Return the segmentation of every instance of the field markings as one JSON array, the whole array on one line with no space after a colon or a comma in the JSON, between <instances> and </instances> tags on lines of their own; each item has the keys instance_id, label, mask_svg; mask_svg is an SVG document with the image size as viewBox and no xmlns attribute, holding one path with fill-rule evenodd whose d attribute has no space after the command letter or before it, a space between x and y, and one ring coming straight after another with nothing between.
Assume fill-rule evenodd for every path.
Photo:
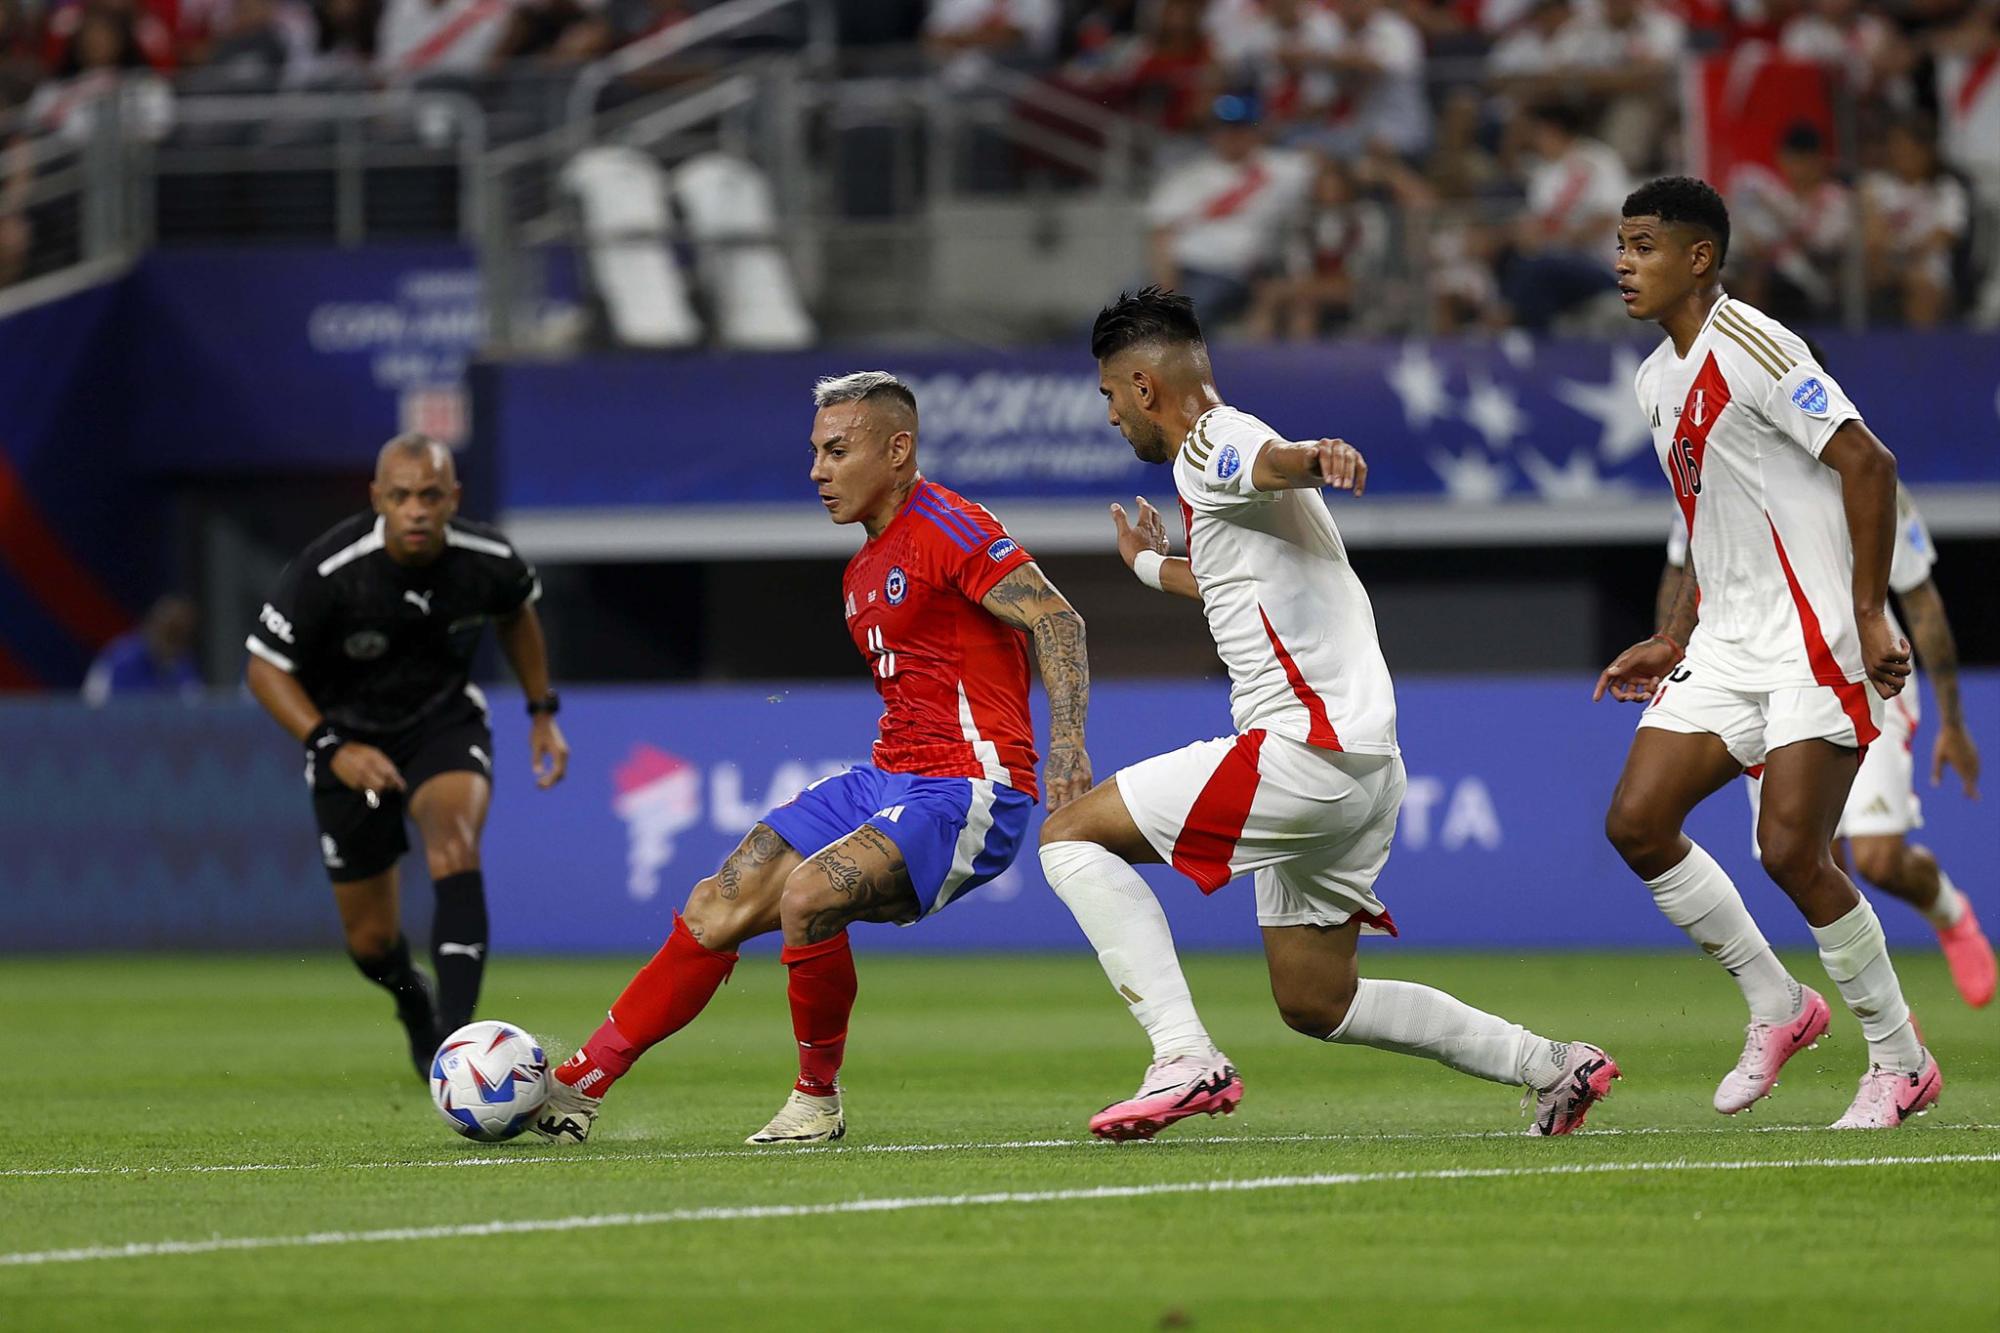
<instances>
[{"instance_id":1,"label":"field markings","mask_svg":"<svg viewBox=\"0 0 2000 1333\"><path fill-rule=\"evenodd\" d=\"M619 1154L582 1154L557 1148L534 1155L470 1156L431 1159L340 1162L179 1164L0 1169L0 1179L340 1171L418 1170L522 1166L575 1166L747 1159L835 1159L870 1155L951 1152L999 1152L1083 1148L1110 1153L1192 1148L1209 1145L1282 1145L1286 1144L1428 1142L1517 1139L1526 1137L1521 1130L1375 1133L1313 1133L1191 1136L1132 1144L1114 1144L1093 1138L851 1145L775 1145L761 1148L697 1149ZM1826 1132L1818 1124L1702 1127L1618 1127L1578 1131L1569 1137L1578 1140L1672 1135L1729 1136ZM1940 1129L1984 1131L2000 1130L2000 1124L1973 1123L1936 1126Z\"/></svg>"},{"instance_id":2,"label":"field markings","mask_svg":"<svg viewBox=\"0 0 2000 1333\"><path fill-rule=\"evenodd\" d=\"M290 1248L304 1248L657 1226L687 1223L746 1221L998 1206L1030 1206L1196 1194L1220 1194L1381 1184L1652 1173L1867 1169L2000 1163L2000 1152L1824 1159L1704 1162L1675 1159L1647 1162L1554 1164L1540 1167L1442 1169L1274 1176L1048 1190L866 1198L827 1203L726 1206L650 1212L625 1212L417 1227L160 1241L0 1254L0 1268Z\"/></svg>"}]
</instances>

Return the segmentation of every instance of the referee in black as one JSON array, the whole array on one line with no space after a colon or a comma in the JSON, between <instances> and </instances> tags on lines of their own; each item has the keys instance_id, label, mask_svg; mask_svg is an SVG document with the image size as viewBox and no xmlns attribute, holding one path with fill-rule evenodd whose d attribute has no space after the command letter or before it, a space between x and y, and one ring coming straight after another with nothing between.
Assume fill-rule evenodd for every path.
<instances>
[{"instance_id":1,"label":"referee in black","mask_svg":"<svg viewBox=\"0 0 2000 1333\"><path fill-rule=\"evenodd\" d=\"M468 677L471 658L488 620L529 701L532 769L541 788L554 786L567 768L568 747L554 719L559 700L550 686L543 634L534 607L541 588L535 574L495 528L457 518L461 492L450 451L423 435L404 434L382 447L371 489L372 510L345 520L308 545L285 569L248 640L247 684L256 699L301 745L324 859L352 957L363 974L393 994L418 1074L425 1076L441 1038L473 1018L489 938L479 846L491 796L492 741L485 698ZM437 985L413 962L400 926L397 863L406 851L405 813L418 825L437 896L430 943Z\"/></svg>"}]
</instances>

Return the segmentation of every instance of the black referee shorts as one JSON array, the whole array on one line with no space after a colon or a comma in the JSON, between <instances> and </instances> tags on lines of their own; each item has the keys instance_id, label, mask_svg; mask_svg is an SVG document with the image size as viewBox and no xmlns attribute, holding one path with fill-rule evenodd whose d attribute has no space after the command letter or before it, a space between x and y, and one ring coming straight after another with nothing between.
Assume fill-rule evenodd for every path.
<instances>
[{"instance_id":1,"label":"black referee shorts","mask_svg":"<svg viewBox=\"0 0 2000 1333\"><path fill-rule=\"evenodd\" d=\"M336 884L368 879L393 867L410 848L405 826L406 793L413 794L429 779L448 772L467 771L492 779L492 737L485 710L468 698L463 706L453 705L408 731L387 737L354 737L384 750L407 784L404 792L378 792L379 807L370 807L364 793L345 786L326 765L309 762L307 772L322 857L329 879Z\"/></svg>"}]
</instances>

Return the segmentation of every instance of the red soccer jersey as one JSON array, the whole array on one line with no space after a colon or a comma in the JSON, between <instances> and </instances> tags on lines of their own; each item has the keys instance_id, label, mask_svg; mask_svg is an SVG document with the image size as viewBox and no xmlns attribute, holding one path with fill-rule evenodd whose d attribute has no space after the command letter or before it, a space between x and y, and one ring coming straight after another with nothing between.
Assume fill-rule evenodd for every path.
<instances>
[{"instance_id":1,"label":"red soccer jersey","mask_svg":"<svg viewBox=\"0 0 2000 1333\"><path fill-rule=\"evenodd\" d=\"M849 562L843 580L845 618L854 643L868 662L885 706L872 760L882 771L990 780L1037 797L1027 638L982 608L980 601L1006 574L1032 561L986 509L920 477L910 498L879 537L868 540Z\"/></svg>"}]
</instances>

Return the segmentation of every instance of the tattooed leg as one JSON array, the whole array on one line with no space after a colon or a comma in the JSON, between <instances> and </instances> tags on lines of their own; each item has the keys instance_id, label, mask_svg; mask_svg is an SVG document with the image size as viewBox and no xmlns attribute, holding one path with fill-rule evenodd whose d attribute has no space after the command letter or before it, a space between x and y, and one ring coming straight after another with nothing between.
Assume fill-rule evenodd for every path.
<instances>
[{"instance_id":1,"label":"tattooed leg","mask_svg":"<svg viewBox=\"0 0 2000 1333\"><path fill-rule=\"evenodd\" d=\"M920 910L904 858L893 842L875 826L863 825L856 832L818 852L791 872L785 883L781 901L781 919L787 946L817 944L833 937L854 921L893 922L912 920Z\"/></svg>"},{"instance_id":2,"label":"tattooed leg","mask_svg":"<svg viewBox=\"0 0 2000 1333\"><path fill-rule=\"evenodd\" d=\"M761 823L755 825L714 874L696 883L682 912L691 935L708 948L729 951L746 939L780 929L780 902L788 877L802 864L803 858L773 830Z\"/></svg>"}]
</instances>

